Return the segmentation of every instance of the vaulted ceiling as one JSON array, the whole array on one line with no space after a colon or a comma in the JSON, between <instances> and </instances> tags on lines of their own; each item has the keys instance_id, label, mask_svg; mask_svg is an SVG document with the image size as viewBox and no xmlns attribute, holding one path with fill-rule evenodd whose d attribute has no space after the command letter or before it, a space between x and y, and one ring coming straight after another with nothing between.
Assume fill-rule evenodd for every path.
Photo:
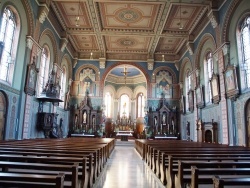
<instances>
[{"instance_id":1,"label":"vaulted ceiling","mask_svg":"<svg viewBox=\"0 0 250 188\"><path fill-rule=\"evenodd\" d=\"M210 16L212 12L220 7L224 0L140 0L133 1L110 0L52 0L50 7L51 16L56 17L53 24L63 32L68 41L68 47L75 56L80 59L89 59L92 53L92 59L104 58L108 60L139 61L143 61L147 62L149 60L171 62L178 61L185 51L192 49L194 40L206 25L210 23ZM79 16L79 20L75 19Z\"/></svg>"}]
</instances>

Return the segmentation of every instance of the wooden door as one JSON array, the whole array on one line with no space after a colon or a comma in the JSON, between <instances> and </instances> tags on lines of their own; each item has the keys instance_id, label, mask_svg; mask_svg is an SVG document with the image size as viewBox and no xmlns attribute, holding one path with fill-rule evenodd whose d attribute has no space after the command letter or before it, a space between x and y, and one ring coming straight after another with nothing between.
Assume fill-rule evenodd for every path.
<instances>
[{"instance_id":1,"label":"wooden door","mask_svg":"<svg viewBox=\"0 0 250 188\"><path fill-rule=\"evenodd\" d=\"M6 118L5 120L7 109L7 104L6 99L3 93L1 91L0 93L0 140L3 140L4 138L5 128Z\"/></svg>"}]
</instances>

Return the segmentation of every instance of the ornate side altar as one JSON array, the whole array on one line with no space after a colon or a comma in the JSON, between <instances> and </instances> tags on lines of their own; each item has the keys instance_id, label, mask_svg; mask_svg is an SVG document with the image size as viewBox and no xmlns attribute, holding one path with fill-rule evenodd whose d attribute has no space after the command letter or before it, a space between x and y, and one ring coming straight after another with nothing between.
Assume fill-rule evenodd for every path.
<instances>
[{"instance_id":1,"label":"ornate side altar","mask_svg":"<svg viewBox=\"0 0 250 188\"><path fill-rule=\"evenodd\" d=\"M97 134L97 133L102 127L101 123L102 117L102 111L94 110L92 107L90 98L88 94L88 92L86 92L86 94L83 100L80 104L78 108L74 109L74 121L72 133L76 134L80 134L84 137L88 137Z\"/></svg>"},{"instance_id":2,"label":"ornate side altar","mask_svg":"<svg viewBox=\"0 0 250 188\"><path fill-rule=\"evenodd\" d=\"M177 123L178 125L176 107L172 107L172 108L168 105L165 98L162 98L161 103L159 108L154 111L149 111L144 118L146 127L146 132L152 132L152 136L156 139L158 138L161 139L166 138L177 139L178 132L178 128Z\"/></svg>"}]
</instances>

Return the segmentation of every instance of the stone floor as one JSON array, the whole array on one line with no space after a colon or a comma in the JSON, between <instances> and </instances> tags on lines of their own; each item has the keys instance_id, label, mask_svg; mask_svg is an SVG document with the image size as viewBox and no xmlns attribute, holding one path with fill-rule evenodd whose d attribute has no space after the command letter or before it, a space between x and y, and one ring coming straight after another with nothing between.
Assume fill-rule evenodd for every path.
<instances>
[{"instance_id":1,"label":"stone floor","mask_svg":"<svg viewBox=\"0 0 250 188\"><path fill-rule=\"evenodd\" d=\"M115 148L107 162L107 163L99 178L93 187L96 188L163 188L164 186L160 181L152 172L141 158L134 148L134 140L125 141L121 141L117 140Z\"/></svg>"}]
</instances>

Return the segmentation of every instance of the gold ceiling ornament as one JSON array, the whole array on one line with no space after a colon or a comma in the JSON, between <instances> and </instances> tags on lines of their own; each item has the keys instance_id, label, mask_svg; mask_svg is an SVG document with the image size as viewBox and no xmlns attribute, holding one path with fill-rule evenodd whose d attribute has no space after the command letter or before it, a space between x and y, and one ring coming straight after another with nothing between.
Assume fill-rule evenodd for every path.
<instances>
[{"instance_id":1,"label":"gold ceiling ornament","mask_svg":"<svg viewBox=\"0 0 250 188\"><path fill-rule=\"evenodd\" d=\"M79 27L80 26L79 21L80 16L79 18L80 8L80 0L79 0L78 7L78 15L76 16L75 23L76 27Z\"/></svg>"}]
</instances>

